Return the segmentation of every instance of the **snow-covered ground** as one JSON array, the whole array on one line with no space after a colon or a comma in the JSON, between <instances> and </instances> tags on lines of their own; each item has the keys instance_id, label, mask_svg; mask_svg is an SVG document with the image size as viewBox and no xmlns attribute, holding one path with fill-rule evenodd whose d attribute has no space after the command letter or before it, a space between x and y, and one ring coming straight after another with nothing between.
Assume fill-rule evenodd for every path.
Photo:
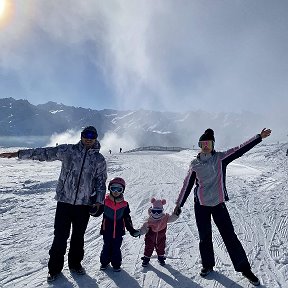
<instances>
[{"instance_id":1,"label":"snow-covered ground","mask_svg":"<svg viewBox=\"0 0 288 288\"><path fill-rule=\"evenodd\" d=\"M140 287L204 287L253 287L240 273L235 272L217 229L213 233L216 262L215 271L205 279L198 276L201 265L198 248L198 234L194 217L192 194L186 203L179 220L169 225L167 233L167 264L163 267L158 264L155 254L147 268L142 268L140 259L143 254L144 238L134 238L127 234L124 238L122 249L123 259L122 270L119 274L111 270L99 271L99 256L102 246L102 239L99 232L101 218L91 218L86 234L85 243L85 256L83 263L88 275L76 276L69 273L66 260L62 276L52 284L46 283L48 253L53 237L53 223L56 204L54 198L56 182L60 171L60 162L21 161L17 159L0 159L0 287L123 287L127 288ZM230 164L227 175L227 184L230 200L227 204L236 231L246 251L254 272L260 279L262 287L288 287L288 163L288 159L285 155L287 144L267 145L263 142L239 159ZM140 152L106 155L109 177L120 176L126 179L127 185L125 196L130 205L132 218L135 228L140 227L147 215L151 197L164 198L168 201L165 206L166 212L171 213L190 162L197 152L188 150L180 152ZM1 147L0 152L8 151Z\"/></svg>"}]
</instances>

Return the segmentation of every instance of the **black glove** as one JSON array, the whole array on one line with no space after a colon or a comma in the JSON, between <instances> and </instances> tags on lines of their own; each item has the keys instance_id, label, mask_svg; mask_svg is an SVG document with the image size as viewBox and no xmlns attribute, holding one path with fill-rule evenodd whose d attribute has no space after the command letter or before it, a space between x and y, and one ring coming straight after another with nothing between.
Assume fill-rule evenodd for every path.
<instances>
[{"instance_id":1,"label":"black glove","mask_svg":"<svg viewBox=\"0 0 288 288\"><path fill-rule=\"evenodd\" d=\"M179 216L181 213L182 212L181 207L179 207L174 211L175 215Z\"/></svg>"},{"instance_id":2,"label":"black glove","mask_svg":"<svg viewBox=\"0 0 288 288\"><path fill-rule=\"evenodd\" d=\"M93 205L97 203L97 194L94 192L90 197L90 204Z\"/></svg>"},{"instance_id":3,"label":"black glove","mask_svg":"<svg viewBox=\"0 0 288 288\"><path fill-rule=\"evenodd\" d=\"M103 205L102 203L99 207L99 208L96 206L90 206L89 213L90 215L94 217L98 217L102 214L104 209L103 210Z\"/></svg>"},{"instance_id":4,"label":"black glove","mask_svg":"<svg viewBox=\"0 0 288 288\"><path fill-rule=\"evenodd\" d=\"M140 230L135 230L131 232L130 231L130 235L134 237L139 237L140 239Z\"/></svg>"}]
</instances>

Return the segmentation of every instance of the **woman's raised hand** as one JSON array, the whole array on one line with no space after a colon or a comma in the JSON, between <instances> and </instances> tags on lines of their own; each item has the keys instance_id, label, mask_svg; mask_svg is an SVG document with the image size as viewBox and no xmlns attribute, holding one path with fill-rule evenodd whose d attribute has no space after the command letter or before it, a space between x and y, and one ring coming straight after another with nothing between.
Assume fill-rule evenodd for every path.
<instances>
[{"instance_id":1,"label":"woman's raised hand","mask_svg":"<svg viewBox=\"0 0 288 288\"><path fill-rule=\"evenodd\" d=\"M261 132L260 135L262 138L262 139L267 137L270 136L270 135L272 131L269 129L264 128Z\"/></svg>"}]
</instances>

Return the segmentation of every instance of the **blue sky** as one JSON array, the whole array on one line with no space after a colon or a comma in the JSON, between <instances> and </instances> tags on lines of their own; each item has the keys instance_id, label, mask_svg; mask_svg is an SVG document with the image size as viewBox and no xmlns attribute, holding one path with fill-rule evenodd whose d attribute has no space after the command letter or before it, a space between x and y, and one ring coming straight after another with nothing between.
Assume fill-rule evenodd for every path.
<instances>
[{"instance_id":1,"label":"blue sky","mask_svg":"<svg viewBox=\"0 0 288 288\"><path fill-rule=\"evenodd\" d=\"M267 0L242 1L190 0L110 0L60 1L40 0L0 0L0 98L13 97L17 99L26 99L34 105L50 101L100 110L105 108L126 109L145 109L165 111L176 111L199 110L220 112L263 111L277 111L287 106L288 76L288 2L284 0L273 1Z\"/></svg>"}]
</instances>

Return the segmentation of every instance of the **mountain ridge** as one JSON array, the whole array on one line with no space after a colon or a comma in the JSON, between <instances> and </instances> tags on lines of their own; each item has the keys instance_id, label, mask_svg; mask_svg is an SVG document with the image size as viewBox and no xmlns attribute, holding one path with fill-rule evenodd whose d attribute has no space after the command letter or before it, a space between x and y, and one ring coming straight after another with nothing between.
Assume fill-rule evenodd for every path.
<instances>
[{"instance_id":1,"label":"mountain ridge","mask_svg":"<svg viewBox=\"0 0 288 288\"><path fill-rule=\"evenodd\" d=\"M104 137L105 133L112 132L122 137L128 136L137 139L137 143L141 146L157 145L170 146L191 147L197 145L199 136L203 133L206 128L210 127L215 130L216 142L221 146L237 145L245 141L247 137L251 137L260 131L265 121L265 117L259 114L249 112L235 113L209 113L204 111L170 112L163 112L148 110L133 110L122 111L111 109L96 110L79 107L69 106L50 101L44 104L33 105L29 101L21 99L17 100L13 98L2 98L0 101L0 136L4 137L11 136L17 137L24 136L43 136L48 137L56 133L62 133L70 129L79 130L88 125L92 125L97 128L100 139Z\"/></svg>"}]
</instances>

